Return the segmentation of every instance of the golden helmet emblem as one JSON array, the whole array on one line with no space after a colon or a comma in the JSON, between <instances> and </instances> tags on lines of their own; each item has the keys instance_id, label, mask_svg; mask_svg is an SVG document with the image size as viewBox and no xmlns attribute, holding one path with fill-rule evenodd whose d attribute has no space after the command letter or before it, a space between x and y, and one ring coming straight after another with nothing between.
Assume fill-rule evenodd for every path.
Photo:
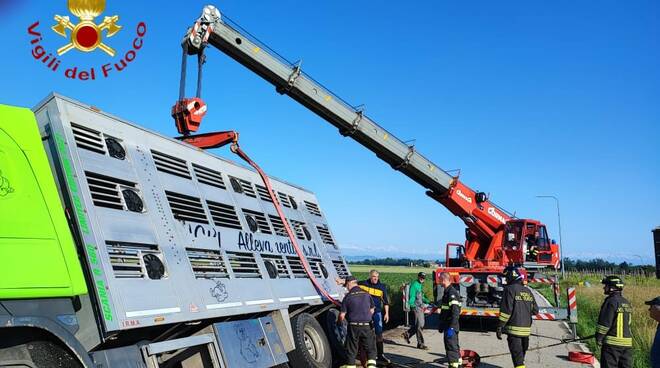
<instances>
[{"instance_id":1,"label":"golden helmet emblem","mask_svg":"<svg viewBox=\"0 0 660 368\"><path fill-rule=\"evenodd\" d=\"M71 13L80 19L79 24L74 24L68 16L55 15L54 19L57 23L52 27L53 31L62 36L70 39L70 42L57 50L59 56L74 48L84 52L91 52L98 48L105 52L111 56L115 56L115 50L103 42L103 31L107 30L106 37L111 37L117 33L122 27L116 24L119 19L117 15L104 17L104 21L97 25L93 20L97 17L105 10L106 4L106 0L68 0L68 8ZM71 31L69 36L67 30Z\"/></svg>"}]
</instances>

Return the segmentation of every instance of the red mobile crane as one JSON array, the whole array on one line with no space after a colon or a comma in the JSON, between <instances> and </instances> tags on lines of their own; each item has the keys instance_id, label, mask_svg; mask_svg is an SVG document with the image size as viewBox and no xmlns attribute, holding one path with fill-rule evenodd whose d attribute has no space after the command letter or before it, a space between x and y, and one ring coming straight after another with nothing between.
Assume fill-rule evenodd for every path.
<instances>
[{"instance_id":1,"label":"red mobile crane","mask_svg":"<svg viewBox=\"0 0 660 368\"><path fill-rule=\"evenodd\" d=\"M545 225L536 220L516 218L490 201L486 193L473 190L420 154L411 146L398 139L365 115L363 111L348 104L303 72L300 65L291 64L220 13L214 6L206 6L200 18L188 31L182 43L183 49L180 97L171 110L182 139L201 148L213 148L228 143L228 132L196 134L207 107L201 97L201 73L205 58L204 52L208 44L215 47L275 86L278 93L287 95L338 128L341 134L351 138L376 154L379 158L427 189L426 194L443 205L467 224L465 244L447 244L445 264L437 270L450 272L470 307L494 307L498 305L502 287L500 275L505 266L513 264L525 267L530 280L540 279L540 269L552 267L556 269L559 264L559 245L549 240ZM197 95L193 98L184 98L187 55L196 55L198 60Z\"/></svg>"}]
</instances>

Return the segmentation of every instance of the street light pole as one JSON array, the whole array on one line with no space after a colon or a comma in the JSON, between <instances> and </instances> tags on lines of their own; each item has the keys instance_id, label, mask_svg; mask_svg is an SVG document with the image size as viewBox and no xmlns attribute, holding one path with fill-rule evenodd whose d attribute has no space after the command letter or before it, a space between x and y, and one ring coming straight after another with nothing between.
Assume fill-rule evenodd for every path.
<instances>
[{"instance_id":1,"label":"street light pole","mask_svg":"<svg viewBox=\"0 0 660 368\"><path fill-rule=\"evenodd\" d=\"M538 195L535 197L540 198L551 198L555 200L556 204L558 220L559 237L560 241L559 254L561 266L561 271L562 279L566 278L565 277L565 273L563 255L563 248L564 244L562 239L561 222L560 214L559 201L557 197L553 195Z\"/></svg>"}]
</instances>

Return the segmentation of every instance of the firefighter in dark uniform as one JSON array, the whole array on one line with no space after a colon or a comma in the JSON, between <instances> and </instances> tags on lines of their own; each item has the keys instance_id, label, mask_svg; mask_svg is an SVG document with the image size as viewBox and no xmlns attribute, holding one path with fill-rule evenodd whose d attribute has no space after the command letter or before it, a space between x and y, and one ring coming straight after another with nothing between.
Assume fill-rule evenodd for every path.
<instances>
[{"instance_id":1,"label":"firefighter in dark uniform","mask_svg":"<svg viewBox=\"0 0 660 368\"><path fill-rule=\"evenodd\" d=\"M359 287L355 276L348 276L345 280L345 286L350 292L343 298L340 314L338 318L338 324L346 319L348 323L348 329L345 346L347 353L347 362L341 368L356 368L355 362L360 348L367 352L367 368L376 368L375 334L372 325L372 316L374 312L374 304L370 295Z\"/></svg>"},{"instance_id":2,"label":"firefighter in dark uniform","mask_svg":"<svg viewBox=\"0 0 660 368\"><path fill-rule=\"evenodd\" d=\"M632 367L633 362L632 355L632 336L630 327L632 307L628 300L622 296L622 292L624 284L621 278L617 276L608 276L601 281L604 286L604 292L607 296L601 307L597 326L596 337L596 341L598 345L602 346L600 363L602 368L627 368Z\"/></svg>"},{"instance_id":3,"label":"firefighter in dark uniform","mask_svg":"<svg viewBox=\"0 0 660 368\"><path fill-rule=\"evenodd\" d=\"M375 308L372 319L376 337L376 341L377 359L380 364L388 365L392 362L384 355L384 346L383 331L384 323L389 322L389 300L386 285L379 281L379 272L375 269L370 271L369 278L359 282L359 286L366 292L370 294L373 300Z\"/></svg>"},{"instance_id":4,"label":"firefighter in dark uniform","mask_svg":"<svg viewBox=\"0 0 660 368\"><path fill-rule=\"evenodd\" d=\"M525 368L525 355L529 345L529 337L531 333L532 317L538 313L538 307L532 293L527 287L523 285L524 277L519 268L512 266L508 266L504 271L507 284L504 290L500 307L499 323L497 329L497 338L501 340L503 331L507 336L507 341L513 364L515 368Z\"/></svg>"},{"instance_id":5,"label":"firefighter in dark uniform","mask_svg":"<svg viewBox=\"0 0 660 368\"><path fill-rule=\"evenodd\" d=\"M459 332L459 322L461 306L461 300L459 292L452 286L449 273L444 272L439 275L440 283L444 289L444 293L441 300L439 331L444 333L444 344L449 368L457 368L462 366L458 336Z\"/></svg>"}]
</instances>

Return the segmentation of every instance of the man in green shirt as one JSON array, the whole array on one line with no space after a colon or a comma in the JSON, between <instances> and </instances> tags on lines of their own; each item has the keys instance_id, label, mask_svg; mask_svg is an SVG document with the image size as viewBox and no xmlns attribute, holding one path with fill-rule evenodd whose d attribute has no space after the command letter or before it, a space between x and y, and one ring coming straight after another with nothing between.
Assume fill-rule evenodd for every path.
<instances>
[{"instance_id":1,"label":"man in green shirt","mask_svg":"<svg viewBox=\"0 0 660 368\"><path fill-rule=\"evenodd\" d=\"M425 272L418 272L417 279L412 281L409 287L408 303L411 309L414 313L415 318L409 330L403 333L403 336L407 343L410 343L410 337L415 334L417 341L417 348L427 350L429 349L424 343L423 329L425 322L424 306L430 302L424 295L423 290L423 286L426 276Z\"/></svg>"}]
</instances>

